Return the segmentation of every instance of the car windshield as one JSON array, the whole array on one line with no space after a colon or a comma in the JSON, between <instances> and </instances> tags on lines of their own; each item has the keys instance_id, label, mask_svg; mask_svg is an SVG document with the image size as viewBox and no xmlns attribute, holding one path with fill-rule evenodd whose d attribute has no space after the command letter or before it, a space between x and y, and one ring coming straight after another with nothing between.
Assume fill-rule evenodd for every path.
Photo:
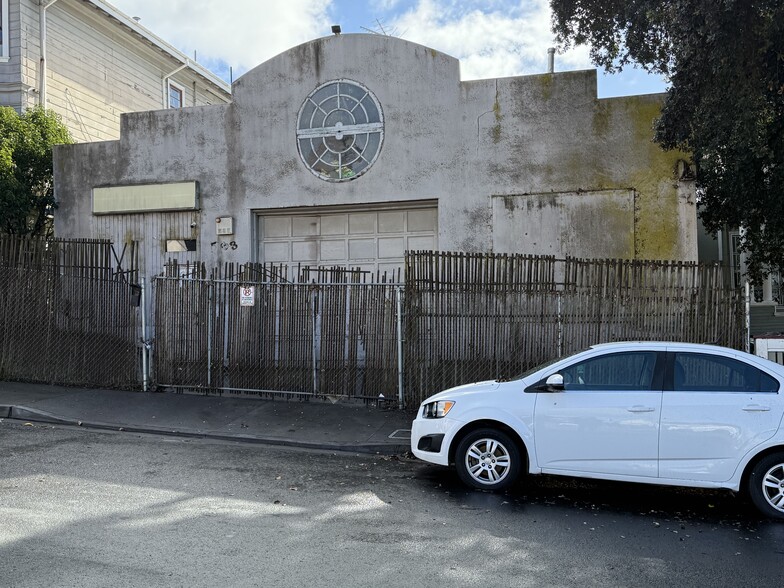
<instances>
[{"instance_id":1,"label":"car windshield","mask_svg":"<svg viewBox=\"0 0 784 588\"><path fill-rule=\"evenodd\" d=\"M496 381L501 382L512 381L524 378L548 366L553 364L558 361L564 358L562 357L555 357L545 362L540 364L539 364L519 374L510 377L502 376L496 379Z\"/></svg>"}]
</instances>

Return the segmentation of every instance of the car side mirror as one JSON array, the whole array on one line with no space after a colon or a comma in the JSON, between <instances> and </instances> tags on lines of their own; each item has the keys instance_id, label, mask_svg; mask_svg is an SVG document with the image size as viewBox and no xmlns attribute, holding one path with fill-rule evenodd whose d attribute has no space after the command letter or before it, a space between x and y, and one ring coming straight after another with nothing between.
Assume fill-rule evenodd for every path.
<instances>
[{"instance_id":1,"label":"car side mirror","mask_svg":"<svg viewBox=\"0 0 784 588\"><path fill-rule=\"evenodd\" d=\"M559 372L548 377L545 383L546 389L552 391L560 391L564 389L564 383L563 376Z\"/></svg>"}]
</instances>

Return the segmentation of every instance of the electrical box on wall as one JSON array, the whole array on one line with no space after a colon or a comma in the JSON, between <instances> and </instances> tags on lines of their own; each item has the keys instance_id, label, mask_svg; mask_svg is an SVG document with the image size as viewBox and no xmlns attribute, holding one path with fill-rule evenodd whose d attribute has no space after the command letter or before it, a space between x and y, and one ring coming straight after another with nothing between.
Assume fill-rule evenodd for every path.
<instances>
[{"instance_id":1,"label":"electrical box on wall","mask_svg":"<svg viewBox=\"0 0 784 588\"><path fill-rule=\"evenodd\" d=\"M216 231L217 235L230 235L234 233L233 228L233 217L217 217L216 220Z\"/></svg>"}]
</instances>

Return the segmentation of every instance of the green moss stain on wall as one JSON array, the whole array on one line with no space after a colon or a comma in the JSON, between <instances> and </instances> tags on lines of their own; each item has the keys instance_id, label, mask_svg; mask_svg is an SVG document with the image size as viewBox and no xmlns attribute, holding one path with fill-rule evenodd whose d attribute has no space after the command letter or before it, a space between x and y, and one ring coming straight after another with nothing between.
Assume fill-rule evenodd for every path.
<instances>
[{"instance_id":1,"label":"green moss stain on wall","mask_svg":"<svg viewBox=\"0 0 784 588\"><path fill-rule=\"evenodd\" d=\"M678 151L663 151L653 140L653 127L660 114L661 100L655 97L635 96L622 99L619 104L633 131L633 139L641 154L629 176L631 187L636 191L635 206L635 257L641 259L678 259L684 254L680 246L682 228L679 216L678 185L676 175L677 161L685 155Z\"/></svg>"},{"instance_id":2,"label":"green moss stain on wall","mask_svg":"<svg viewBox=\"0 0 784 588\"><path fill-rule=\"evenodd\" d=\"M598 137L602 137L606 135L610 126L610 120L609 109L606 101L597 101L594 110L592 122L592 129L594 134Z\"/></svg>"},{"instance_id":3,"label":"green moss stain on wall","mask_svg":"<svg viewBox=\"0 0 784 588\"><path fill-rule=\"evenodd\" d=\"M549 100L552 98L553 88L553 82L554 74L548 74L550 73L537 76L537 80L539 83L539 87L541 94L543 100Z\"/></svg>"},{"instance_id":4,"label":"green moss stain on wall","mask_svg":"<svg viewBox=\"0 0 784 588\"><path fill-rule=\"evenodd\" d=\"M491 130L493 143L498 144L501 139L501 123L503 116L501 113L501 109L499 99L499 93L497 84L496 82L496 87L495 100L493 106L493 112L495 120L495 123Z\"/></svg>"}]
</instances>

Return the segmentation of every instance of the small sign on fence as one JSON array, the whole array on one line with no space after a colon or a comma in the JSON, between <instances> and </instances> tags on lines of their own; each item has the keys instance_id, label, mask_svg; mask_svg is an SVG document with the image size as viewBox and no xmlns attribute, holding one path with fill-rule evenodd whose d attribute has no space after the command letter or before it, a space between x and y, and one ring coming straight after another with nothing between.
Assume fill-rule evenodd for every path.
<instances>
[{"instance_id":1,"label":"small sign on fence","mask_svg":"<svg viewBox=\"0 0 784 588\"><path fill-rule=\"evenodd\" d=\"M255 286L246 286L240 288L240 306L254 306L255 302Z\"/></svg>"}]
</instances>

